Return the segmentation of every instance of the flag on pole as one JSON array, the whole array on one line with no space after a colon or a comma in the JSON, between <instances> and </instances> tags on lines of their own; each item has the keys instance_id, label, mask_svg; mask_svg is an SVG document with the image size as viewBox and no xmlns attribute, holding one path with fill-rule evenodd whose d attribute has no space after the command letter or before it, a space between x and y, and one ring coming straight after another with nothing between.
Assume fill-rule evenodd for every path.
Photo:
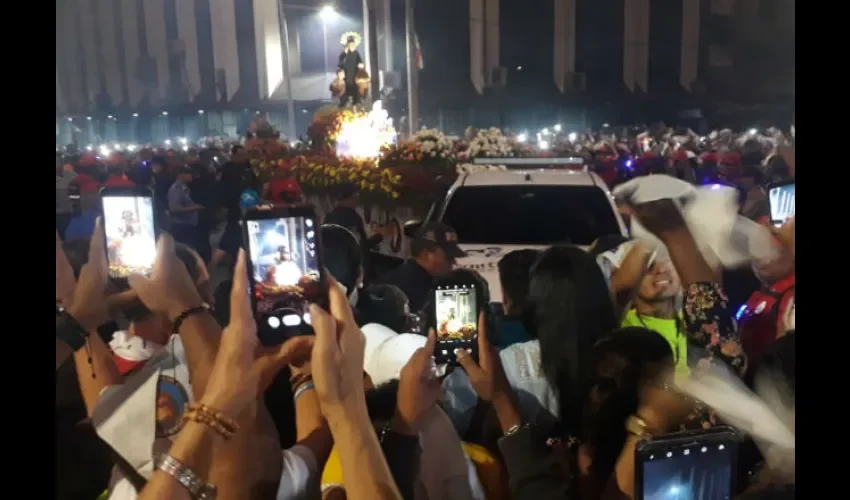
<instances>
[{"instance_id":1,"label":"flag on pole","mask_svg":"<svg viewBox=\"0 0 850 500\"><path fill-rule=\"evenodd\" d=\"M424 67L421 49L417 34L414 32L415 52L415 59L417 67L420 70L424 69Z\"/></svg>"}]
</instances>

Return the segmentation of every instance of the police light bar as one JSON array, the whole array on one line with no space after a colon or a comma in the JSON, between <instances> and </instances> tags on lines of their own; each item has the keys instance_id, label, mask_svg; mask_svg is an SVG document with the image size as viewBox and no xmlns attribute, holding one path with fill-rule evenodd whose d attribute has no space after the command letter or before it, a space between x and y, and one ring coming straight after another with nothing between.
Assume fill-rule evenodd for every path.
<instances>
[{"instance_id":1,"label":"police light bar","mask_svg":"<svg viewBox=\"0 0 850 500\"><path fill-rule=\"evenodd\" d=\"M584 159L580 157L542 158L537 157L525 158L497 158L487 157L485 158L477 158L473 159L473 164L482 165L528 166L534 166L538 165L545 166L570 165L584 165Z\"/></svg>"}]
</instances>

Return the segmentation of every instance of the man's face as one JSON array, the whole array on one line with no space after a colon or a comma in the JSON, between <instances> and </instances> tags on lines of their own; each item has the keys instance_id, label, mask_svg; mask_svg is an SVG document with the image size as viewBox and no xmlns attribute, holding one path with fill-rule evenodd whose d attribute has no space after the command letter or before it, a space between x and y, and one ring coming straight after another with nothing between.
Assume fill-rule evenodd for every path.
<instances>
[{"instance_id":1,"label":"man's face","mask_svg":"<svg viewBox=\"0 0 850 500\"><path fill-rule=\"evenodd\" d=\"M356 47L354 42L348 42L346 45L346 49L350 52L354 51Z\"/></svg>"},{"instance_id":2,"label":"man's face","mask_svg":"<svg viewBox=\"0 0 850 500\"><path fill-rule=\"evenodd\" d=\"M445 251L441 248L438 247L430 252L429 256L432 272L436 273L436 277L444 276L450 273L454 267L455 260L449 257Z\"/></svg>"},{"instance_id":3,"label":"man's face","mask_svg":"<svg viewBox=\"0 0 850 500\"><path fill-rule=\"evenodd\" d=\"M640 283L638 291L638 297L647 302L652 302L670 299L676 296L679 292L681 287L679 278L671 262L655 262L646 273Z\"/></svg>"},{"instance_id":4,"label":"man's face","mask_svg":"<svg viewBox=\"0 0 850 500\"><path fill-rule=\"evenodd\" d=\"M182 173L177 177L182 181L180 182L188 183L192 181L194 176L190 173Z\"/></svg>"},{"instance_id":5,"label":"man's face","mask_svg":"<svg viewBox=\"0 0 850 500\"><path fill-rule=\"evenodd\" d=\"M287 261L291 260L291 255L289 251L285 249L282 249L279 251L280 255L280 259L283 261Z\"/></svg>"},{"instance_id":6,"label":"man's face","mask_svg":"<svg viewBox=\"0 0 850 500\"><path fill-rule=\"evenodd\" d=\"M241 148L234 153L232 157L232 161L236 163L242 163L245 161L246 155L245 150Z\"/></svg>"}]
</instances>

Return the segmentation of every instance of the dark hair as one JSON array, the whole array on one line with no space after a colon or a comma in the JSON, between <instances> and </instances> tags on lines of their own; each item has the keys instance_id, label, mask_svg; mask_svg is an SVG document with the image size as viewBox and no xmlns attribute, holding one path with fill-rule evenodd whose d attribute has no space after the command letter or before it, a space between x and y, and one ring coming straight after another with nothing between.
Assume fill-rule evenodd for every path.
<instances>
[{"instance_id":1,"label":"dark hair","mask_svg":"<svg viewBox=\"0 0 850 500\"><path fill-rule=\"evenodd\" d=\"M404 292L394 285L384 284L373 284L366 288L357 301L357 307L361 324L375 323L380 324L398 333L404 333L407 329L407 320L409 312L409 301Z\"/></svg>"},{"instance_id":2,"label":"dark hair","mask_svg":"<svg viewBox=\"0 0 850 500\"><path fill-rule=\"evenodd\" d=\"M609 235L604 235L599 237L588 252L592 255L596 257L606 252L614 250L623 244L629 241L629 239L619 234L613 234Z\"/></svg>"},{"instance_id":3,"label":"dark hair","mask_svg":"<svg viewBox=\"0 0 850 500\"><path fill-rule=\"evenodd\" d=\"M244 146L240 145L233 145L231 149L231 156L236 155L238 152L243 151L245 150Z\"/></svg>"},{"instance_id":4,"label":"dark hair","mask_svg":"<svg viewBox=\"0 0 850 500\"><path fill-rule=\"evenodd\" d=\"M399 383L398 379L393 379L365 392L367 409L370 420L375 421L389 421L394 415L396 406Z\"/></svg>"},{"instance_id":5,"label":"dark hair","mask_svg":"<svg viewBox=\"0 0 850 500\"><path fill-rule=\"evenodd\" d=\"M749 139L740 147L741 161L741 166L745 168L749 166L760 166L764 158L763 145L757 140L753 139Z\"/></svg>"},{"instance_id":6,"label":"dark hair","mask_svg":"<svg viewBox=\"0 0 850 500\"><path fill-rule=\"evenodd\" d=\"M776 181L784 180L790 178L790 169L785 160L782 156L777 154L770 157L765 167L765 172L771 180Z\"/></svg>"},{"instance_id":7,"label":"dark hair","mask_svg":"<svg viewBox=\"0 0 850 500\"><path fill-rule=\"evenodd\" d=\"M331 189L331 194L333 198L337 201L341 201L346 200L354 196L360 192L359 187L351 183L346 182L346 183L339 184Z\"/></svg>"},{"instance_id":8,"label":"dark hair","mask_svg":"<svg viewBox=\"0 0 850 500\"><path fill-rule=\"evenodd\" d=\"M593 454L591 474L598 487L604 487L613 471L627 437L624 421L637 410L641 389L646 383L656 381L664 371L673 368L673 354L668 342L656 332L642 327L626 327L617 330L597 343L592 351L592 374L586 400L583 406L581 439L588 444Z\"/></svg>"},{"instance_id":9,"label":"dark hair","mask_svg":"<svg viewBox=\"0 0 850 500\"><path fill-rule=\"evenodd\" d=\"M543 251L532 268L526 308L522 316L523 324L527 332L539 340L542 366L546 379L558 396L563 436L575 436L579 432L581 409L590 370L590 354L596 341L611 333L618 326L615 311L605 279L594 257L577 246L555 246Z\"/></svg>"},{"instance_id":10,"label":"dark hair","mask_svg":"<svg viewBox=\"0 0 850 500\"><path fill-rule=\"evenodd\" d=\"M363 259L361 246L356 236L349 230L341 226L330 224L323 224L321 228L321 239L324 256L324 265L333 277L345 287L349 296L353 293L358 279L361 277Z\"/></svg>"},{"instance_id":11,"label":"dark hair","mask_svg":"<svg viewBox=\"0 0 850 500\"><path fill-rule=\"evenodd\" d=\"M528 293L530 278L530 269L539 255L540 251L529 249L511 251L498 261L498 271L499 279L502 289L502 296L509 298L512 311L518 313L524 309Z\"/></svg>"}]
</instances>

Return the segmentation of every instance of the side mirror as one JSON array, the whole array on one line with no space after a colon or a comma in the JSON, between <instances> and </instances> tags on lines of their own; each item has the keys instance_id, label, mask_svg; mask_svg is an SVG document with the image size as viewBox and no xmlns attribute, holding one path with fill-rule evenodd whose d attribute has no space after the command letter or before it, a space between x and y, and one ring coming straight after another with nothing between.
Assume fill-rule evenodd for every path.
<instances>
[{"instance_id":1,"label":"side mirror","mask_svg":"<svg viewBox=\"0 0 850 500\"><path fill-rule=\"evenodd\" d=\"M406 236L410 238L415 238L416 234L423 224L422 220L414 219L405 222L403 227L403 231Z\"/></svg>"}]
</instances>

